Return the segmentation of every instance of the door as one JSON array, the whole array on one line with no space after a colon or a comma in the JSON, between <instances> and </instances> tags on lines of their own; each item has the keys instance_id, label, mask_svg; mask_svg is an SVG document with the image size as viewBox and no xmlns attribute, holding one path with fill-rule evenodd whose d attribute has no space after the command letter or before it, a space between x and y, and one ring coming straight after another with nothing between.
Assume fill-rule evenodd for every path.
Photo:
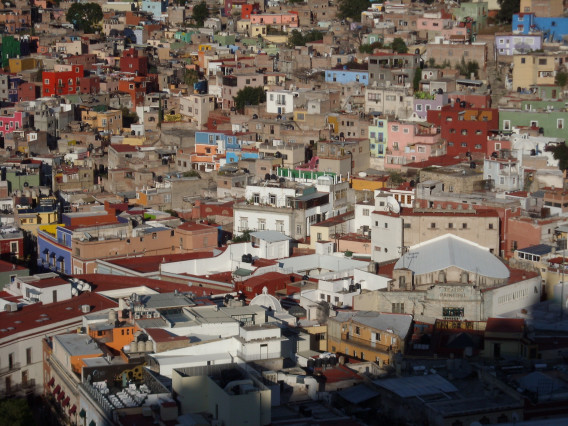
<instances>
[{"instance_id":1,"label":"door","mask_svg":"<svg viewBox=\"0 0 568 426\"><path fill-rule=\"evenodd\" d=\"M494 358L500 358L501 356L501 344L499 343L494 343Z\"/></svg>"}]
</instances>

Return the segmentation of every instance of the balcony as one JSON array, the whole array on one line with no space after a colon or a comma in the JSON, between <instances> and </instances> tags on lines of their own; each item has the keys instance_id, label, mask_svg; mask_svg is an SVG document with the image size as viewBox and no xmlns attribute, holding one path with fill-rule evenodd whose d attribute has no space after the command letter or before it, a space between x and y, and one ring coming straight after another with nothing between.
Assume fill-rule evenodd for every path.
<instances>
[{"instance_id":1,"label":"balcony","mask_svg":"<svg viewBox=\"0 0 568 426\"><path fill-rule=\"evenodd\" d=\"M348 333L342 333L342 341L347 342L351 345L355 345L361 348L372 349L386 353L392 352L396 352L401 349L399 344L391 345L387 345L380 341L375 341L375 342L368 340L364 339L352 334ZM390 341L390 336L388 338Z\"/></svg>"},{"instance_id":2,"label":"balcony","mask_svg":"<svg viewBox=\"0 0 568 426\"><path fill-rule=\"evenodd\" d=\"M20 363L13 363L11 364L13 365L2 368L0 368L0 376L5 376L3 375L9 374L20 369L21 365Z\"/></svg>"}]
</instances>

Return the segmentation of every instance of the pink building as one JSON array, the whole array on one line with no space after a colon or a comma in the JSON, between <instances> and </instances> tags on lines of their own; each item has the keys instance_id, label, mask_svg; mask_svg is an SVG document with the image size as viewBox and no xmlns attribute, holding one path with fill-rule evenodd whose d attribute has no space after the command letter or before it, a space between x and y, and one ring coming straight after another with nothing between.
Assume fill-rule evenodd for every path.
<instances>
[{"instance_id":1,"label":"pink building","mask_svg":"<svg viewBox=\"0 0 568 426\"><path fill-rule=\"evenodd\" d=\"M0 116L0 137L4 136L17 130L21 129L23 124L23 117L22 112L14 112L13 116Z\"/></svg>"},{"instance_id":2,"label":"pink building","mask_svg":"<svg viewBox=\"0 0 568 426\"><path fill-rule=\"evenodd\" d=\"M385 167L391 169L399 169L404 165L410 163L427 161L431 157L440 156L446 154L446 146L436 128L428 123L395 121L388 123L388 129L387 148L385 162Z\"/></svg>"},{"instance_id":3,"label":"pink building","mask_svg":"<svg viewBox=\"0 0 568 426\"><path fill-rule=\"evenodd\" d=\"M297 28L299 25L299 21L297 13L284 13L282 14L257 14L259 15L251 14L250 19L251 25L276 25L285 26L293 28Z\"/></svg>"}]
</instances>

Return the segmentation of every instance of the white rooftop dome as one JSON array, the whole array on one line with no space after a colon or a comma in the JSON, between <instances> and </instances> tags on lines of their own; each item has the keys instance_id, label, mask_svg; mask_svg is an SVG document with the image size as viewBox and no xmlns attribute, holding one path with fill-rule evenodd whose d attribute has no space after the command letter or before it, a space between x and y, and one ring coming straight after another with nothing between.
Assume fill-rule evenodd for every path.
<instances>
[{"instance_id":1,"label":"white rooftop dome","mask_svg":"<svg viewBox=\"0 0 568 426\"><path fill-rule=\"evenodd\" d=\"M283 308L277 298L269 294L268 295L268 290L266 286L262 289L262 294L256 296L251 300L250 305L253 306L261 306L267 309L269 308L275 312L284 312Z\"/></svg>"}]
</instances>

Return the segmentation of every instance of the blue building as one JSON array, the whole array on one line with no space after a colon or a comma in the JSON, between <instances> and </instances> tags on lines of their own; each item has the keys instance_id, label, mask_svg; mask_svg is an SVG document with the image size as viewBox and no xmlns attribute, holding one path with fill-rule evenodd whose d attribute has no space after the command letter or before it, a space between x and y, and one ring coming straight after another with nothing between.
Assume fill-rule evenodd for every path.
<instances>
[{"instance_id":1,"label":"blue building","mask_svg":"<svg viewBox=\"0 0 568 426\"><path fill-rule=\"evenodd\" d=\"M359 83L365 86L367 86L369 82L369 72L365 69L349 69L346 65L341 68L336 68L329 70L325 70L325 81L329 83L330 82L335 82L343 84L354 83Z\"/></svg>"},{"instance_id":2,"label":"blue building","mask_svg":"<svg viewBox=\"0 0 568 426\"><path fill-rule=\"evenodd\" d=\"M195 145L212 145L217 146L217 152L222 154L231 149L236 149L240 150L241 145L238 140L237 136L231 133L217 132L195 132Z\"/></svg>"},{"instance_id":3,"label":"blue building","mask_svg":"<svg viewBox=\"0 0 568 426\"><path fill-rule=\"evenodd\" d=\"M543 33L543 42L562 42L563 36L568 34L568 18L564 17L538 17L533 14L518 13L513 15L512 26L513 33L524 34L539 32Z\"/></svg>"},{"instance_id":4,"label":"blue building","mask_svg":"<svg viewBox=\"0 0 568 426\"><path fill-rule=\"evenodd\" d=\"M160 21L163 13L165 13L167 9L167 1L157 1L143 0L142 3L141 10L145 12L151 13L155 20Z\"/></svg>"},{"instance_id":5,"label":"blue building","mask_svg":"<svg viewBox=\"0 0 568 426\"><path fill-rule=\"evenodd\" d=\"M227 164L231 163L235 163L242 159L244 160L247 159L258 159L259 155L258 151L253 152L249 151L233 150L231 150L226 152L226 162Z\"/></svg>"},{"instance_id":6,"label":"blue building","mask_svg":"<svg viewBox=\"0 0 568 426\"><path fill-rule=\"evenodd\" d=\"M40 269L50 270L56 272L64 274L72 274L72 231L60 225L48 225L46 226L41 226L38 231L37 242L37 254L38 252L37 264Z\"/></svg>"}]
</instances>

